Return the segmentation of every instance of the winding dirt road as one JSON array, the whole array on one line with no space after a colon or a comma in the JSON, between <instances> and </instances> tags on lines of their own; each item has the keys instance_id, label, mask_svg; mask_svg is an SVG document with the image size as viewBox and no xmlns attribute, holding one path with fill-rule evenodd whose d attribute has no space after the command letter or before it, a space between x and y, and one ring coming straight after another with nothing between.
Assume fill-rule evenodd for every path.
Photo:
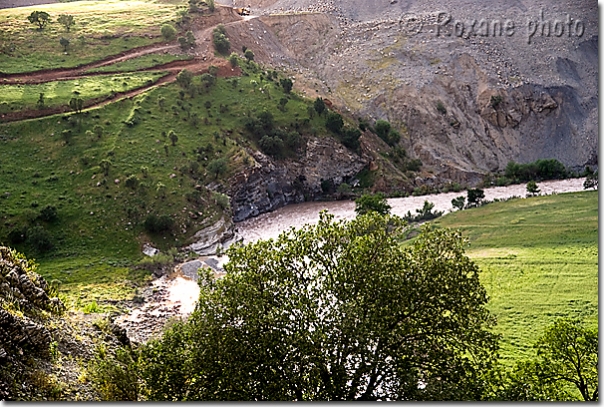
<instances>
[{"instance_id":1,"label":"winding dirt road","mask_svg":"<svg viewBox=\"0 0 604 407\"><path fill-rule=\"evenodd\" d=\"M128 73L141 72L160 71L168 73L153 83L135 89L85 101L84 108L88 109L98 107L141 94L153 88L174 82L179 72L186 68L194 74L206 73L211 65L218 67L218 76L223 77L238 76L242 73L238 67L232 68L226 59L215 57L212 42L212 31L222 20L226 20L225 26L243 23L244 19L236 15L230 7L219 7L218 20L209 26L192 27L197 44L191 53L197 55L194 59L174 61L153 67L137 69ZM174 41L170 43L153 44L133 49L96 61L73 68L50 69L31 72L11 74L0 74L0 92L3 85L27 84L29 85L77 79L126 72L88 72L92 69L109 66L145 55L161 53L179 49L179 45ZM43 109L32 109L6 113L0 116L0 122L10 122L43 117L69 112L70 108L66 105L50 107Z\"/></svg>"}]
</instances>

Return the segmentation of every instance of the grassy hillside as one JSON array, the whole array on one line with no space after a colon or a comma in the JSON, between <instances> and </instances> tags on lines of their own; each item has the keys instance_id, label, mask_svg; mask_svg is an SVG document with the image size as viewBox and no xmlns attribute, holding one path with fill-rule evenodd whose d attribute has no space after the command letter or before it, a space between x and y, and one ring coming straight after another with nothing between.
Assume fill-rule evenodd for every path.
<instances>
[{"instance_id":1,"label":"grassy hillside","mask_svg":"<svg viewBox=\"0 0 604 407\"><path fill-rule=\"evenodd\" d=\"M528 355L533 343L546 327L559 317L579 317L597 326L598 318L598 192L594 191L530 198L490 204L480 208L453 213L436 221L437 225L461 229L471 242L467 252L477 263L483 271L481 279L490 296L490 308L498 320L498 332L503 333L502 356L508 362Z\"/></svg>"},{"instance_id":2,"label":"grassy hillside","mask_svg":"<svg viewBox=\"0 0 604 407\"><path fill-rule=\"evenodd\" d=\"M28 72L61 67L74 67L134 48L162 41L160 34L161 24L178 22L178 14L180 7L186 2L178 0L136 0L130 1L110 0L100 1L79 1L75 7L73 3L61 3L0 10L0 19L2 26L0 33L0 73ZM34 11L44 11L50 14L51 21L47 26L40 30L37 25L30 23L26 18ZM68 32L57 20L61 14L73 15L76 23ZM70 45L66 54L59 42L61 37L69 38Z\"/></svg>"},{"instance_id":3,"label":"grassy hillside","mask_svg":"<svg viewBox=\"0 0 604 407\"><path fill-rule=\"evenodd\" d=\"M0 103L0 114L25 109L36 109L41 92L43 95L44 107L50 107L68 104L71 98L78 97L85 101L109 95L113 93L122 92L148 85L157 81L165 73L157 72L146 72L142 73L132 73L117 75L109 75L86 77L80 79L51 82L40 84L30 84L2 85L2 99Z\"/></svg>"},{"instance_id":4,"label":"grassy hillside","mask_svg":"<svg viewBox=\"0 0 604 407\"><path fill-rule=\"evenodd\" d=\"M76 114L59 115L36 120L0 124L0 242L15 248L41 263L40 270L47 278L60 280L71 301L82 306L92 301L131 298L145 278L144 273L131 272L129 268L142 258L140 248L145 241L163 250L188 244L196 231L219 219L226 208L224 199L205 187L213 182L228 187L228 177L255 163L244 147L257 148L256 141L244 127L245 120L267 110L273 113L275 126L288 133L297 127L302 136L326 132L323 117L309 118L307 109L311 102L284 92L275 79L270 80L252 64L243 77L218 78L215 84L204 90L199 77L193 78L199 92L192 95L173 84L149 90L142 95ZM224 171L215 173L208 170L209 163L224 160ZM288 99L285 109L278 107L282 98ZM172 131L177 138L169 138Z\"/></svg>"}]
</instances>

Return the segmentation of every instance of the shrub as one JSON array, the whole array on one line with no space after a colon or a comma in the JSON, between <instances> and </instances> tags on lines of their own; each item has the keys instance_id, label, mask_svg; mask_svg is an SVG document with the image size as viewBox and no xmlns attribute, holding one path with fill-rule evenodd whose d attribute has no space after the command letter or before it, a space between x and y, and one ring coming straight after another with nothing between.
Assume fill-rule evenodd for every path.
<instances>
[{"instance_id":1,"label":"shrub","mask_svg":"<svg viewBox=\"0 0 604 407\"><path fill-rule=\"evenodd\" d=\"M498 108L496 107L501 104L503 100L502 96L498 95L492 95L490 99L490 104L494 109Z\"/></svg>"},{"instance_id":2,"label":"shrub","mask_svg":"<svg viewBox=\"0 0 604 407\"><path fill-rule=\"evenodd\" d=\"M317 97L314 102L313 105L314 108L316 112L320 115L326 110L326 106L323 99L319 97Z\"/></svg>"},{"instance_id":3,"label":"shrub","mask_svg":"<svg viewBox=\"0 0 604 407\"><path fill-rule=\"evenodd\" d=\"M255 56L252 50L248 49L247 48L244 52L244 56L247 60L249 62L253 61Z\"/></svg>"},{"instance_id":4,"label":"shrub","mask_svg":"<svg viewBox=\"0 0 604 407\"><path fill-rule=\"evenodd\" d=\"M27 231L27 241L34 249L40 253L44 253L50 250L54 247L52 236L44 227L39 225L31 226Z\"/></svg>"},{"instance_id":5,"label":"shrub","mask_svg":"<svg viewBox=\"0 0 604 407\"><path fill-rule=\"evenodd\" d=\"M529 181L526 186L527 194L530 196L534 196L539 195L540 191L536 182L534 181Z\"/></svg>"},{"instance_id":6,"label":"shrub","mask_svg":"<svg viewBox=\"0 0 604 407\"><path fill-rule=\"evenodd\" d=\"M228 167L227 160L224 158L219 158L211 161L209 163L207 167L208 172L214 176L214 178L218 178L218 176L223 174L227 172Z\"/></svg>"},{"instance_id":7,"label":"shrub","mask_svg":"<svg viewBox=\"0 0 604 407\"><path fill-rule=\"evenodd\" d=\"M341 115L335 112L330 112L327 116L325 125L328 129L337 134L339 134L341 131L344 124L343 120Z\"/></svg>"},{"instance_id":8,"label":"shrub","mask_svg":"<svg viewBox=\"0 0 604 407\"><path fill-rule=\"evenodd\" d=\"M49 205L47 205L40 211L39 218L44 221L47 222L51 222L55 221L58 217L57 212L57 208L53 206Z\"/></svg>"},{"instance_id":9,"label":"shrub","mask_svg":"<svg viewBox=\"0 0 604 407\"><path fill-rule=\"evenodd\" d=\"M137 188L139 184L139 180L137 176L135 175L130 175L130 176L126 178L125 183L126 187L130 188L131 189L135 189Z\"/></svg>"},{"instance_id":10,"label":"shrub","mask_svg":"<svg viewBox=\"0 0 604 407\"><path fill-rule=\"evenodd\" d=\"M465 198L464 196L460 196L456 198L454 198L451 202L453 207L459 210L463 210L465 205Z\"/></svg>"},{"instance_id":11,"label":"shrub","mask_svg":"<svg viewBox=\"0 0 604 407\"><path fill-rule=\"evenodd\" d=\"M485 192L481 189L477 188L475 189L468 189L467 192L467 207L475 207L480 206L481 203L485 196L484 193Z\"/></svg>"},{"instance_id":12,"label":"shrub","mask_svg":"<svg viewBox=\"0 0 604 407\"><path fill-rule=\"evenodd\" d=\"M174 224L173 219L168 215L162 215L158 216L152 213L147 216L143 224L143 226L148 232L153 233L160 233L171 230Z\"/></svg>"},{"instance_id":13,"label":"shrub","mask_svg":"<svg viewBox=\"0 0 604 407\"><path fill-rule=\"evenodd\" d=\"M438 112L444 115L447 113L447 110L444 105L441 101L438 101L436 105L436 108Z\"/></svg>"},{"instance_id":14,"label":"shrub","mask_svg":"<svg viewBox=\"0 0 604 407\"><path fill-rule=\"evenodd\" d=\"M213 40L214 46L217 52L221 54L225 54L229 51L230 47L230 41L226 35L226 31L223 25L219 24L213 31Z\"/></svg>"},{"instance_id":15,"label":"shrub","mask_svg":"<svg viewBox=\"0 0 604 407\"><path fill-rule=\"evenodd\" d=\"M417 222L431 220L441 216L445 212L439 211L433 211L435 205L432 203L426 200L423 205L422 209L416 209L416 215L412 215L410 211L402 218L409 222Z\"/></svg>"},{"instance_id":16,"label":"shrub","mask_svg":"<svg viewBox=\"0 0 604 407\"><path fill-rule=\"evenodd\" d=\"M239 59L236 53L232 52L234 53L231 53L228 59L230 63L233 68L238 66L239 62Z\"/></svg>"},{"instance_id":17,"label":"shrub","mask_svg":"<svg viewBox=\"0 0 604 407\"><path fill-rule=\"evenodd\" d=\"M360 197L355 200L355 211L357 216L365 214L372 211L376 212L380 214L385 215L389 213L392 207L389 205L385 196L383 193L378 193L376 194L364 194Z\"/></svg>"},{"instance_id":18,"label":"shrub","mask_svg":"<svg viewBox=\"0 0 604 407\"><path fill-rule=\"evenodd\" d=\"M348 126L344 126L341 131L341 137L340 139L343 145L353 150L357 150L360 146L359 139L361 135L361 131L357 128L352 127Z\"/></svg>"},{"instance_id":19,"label":"shrub","mask_svg":"<svg viewBox=\"0 0 604 407\"><path fill-rule=\"evenodd\" d=\"M261 138L259 142L259 146L263 152L267 154L275 157L280 155L282 151L283 147L283 141L278 136L273 137L266 135Z\"/></svg>"}]
</instances>

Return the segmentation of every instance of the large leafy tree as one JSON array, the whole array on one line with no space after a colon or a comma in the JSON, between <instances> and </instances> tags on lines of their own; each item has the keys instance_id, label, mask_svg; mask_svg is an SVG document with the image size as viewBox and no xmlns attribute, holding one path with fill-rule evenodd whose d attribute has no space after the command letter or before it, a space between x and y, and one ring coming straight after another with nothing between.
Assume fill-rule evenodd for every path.
<instances>
[{"instance_id":1,"label":"large leafy tree","mask_svg":"<svg viewBox=\"0 0 604 407\"><path fill-rule=\"evenodd\" d=\"M496 353L497 339L490 331L493 321L485 306L488 297L479 280L477 266L464 254L462 237L458 233L424 227L414 243L401 246L405 225L400 219L373 212L350 221L334 221L332 215L322 213L318 224L283 233L278 239L233 246L228 251L227 276L217 281L202 274L199 304L187 323L175 324L163 338L146 344L141 354L140 371L149 399L163 400L457 400L480 398L479 372L487 367Z\"/></svg>"},{"instance_id":2,"label":"large leafy tree","mask_svg":"<svg viewBox=\"0 0 604 407\"><path fill-rule=\"evenodd\" d=\"M599 397L598 392L598 333L596 329L587 328L580 321L569 319L559 319L540 337L535 345L536 355L533 359L519 362L511 369L501 374L491 382L499 385L494 394L493 399L513 401L597 401Z\"/></svg>"}]
</instances>

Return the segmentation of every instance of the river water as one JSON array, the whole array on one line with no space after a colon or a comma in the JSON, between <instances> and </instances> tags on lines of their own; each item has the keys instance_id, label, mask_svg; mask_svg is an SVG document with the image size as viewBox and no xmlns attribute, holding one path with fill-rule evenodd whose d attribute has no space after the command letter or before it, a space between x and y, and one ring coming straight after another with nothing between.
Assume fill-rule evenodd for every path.
<instances>
[{"instance_id":1,"label":"river water","mask_svg":"<svg viewBox=\"0 0 604 407\"><path fill-rule=\"evenodd\" d=\"M193 311L199 294L199 286L190 276L177 272L170 276L165 276L153 282L154 291L161 295L152 299L141 307L120 318L119 323L126 328L131 339L143 341L151 337L153 333L158 334L164 322L175 316L186 317ZM343 219L351 220L355 217L355 203L351 201L329 201L325 202L309 202L291 205L282 208L236 224L237 231L246 244L260 239L277 238L280 233L292 227L298 228L306 224L317 224L320 211L327 210L338 220ZM421 208L426 200L434 204L434 210L448 212L453 209L451 200L459 196L466 196L466 191L403 198L392 198L387 201L392 206L391 213L402 217L409 211L415 214L415 210ZM549 194L582 191L584 178L542 182L538 184L542 194ZM484 190L486 200L502 199L526 196L526 183L501 187L488 188ZM221 266L228 260L225 256L207 256L199 259Z\"/></svg>"},{"instance_id":2,"label":"river water","mask_svg":"<svg viewBox=\"0 0 604 407\"><path fill-rule=\"evenodd\" d=\"M263 214L236 224L238 234L242 236L245 244L261 239L276 238L282 232L292 227L298 228L305 224L316 224L319 220L320 211L325 209L334 216L336 220L345 219L349 220L355 217L355 201L327 201L325 202L308 202L286 206L269 213ZM465 191L387 199L392 208L390 213L403 217L409 210L413 214L424 205L424 201L428 201L434 204L434 210L448 212L453 210L451 202L455 197L468 195ZM584 178L539 182L538 186L542 195L569 192L582 191ZM520 197L526 197L526 183L501 187L484 188L485 200L504 199L515 196Z\"/></svg>"}]
</instances>

